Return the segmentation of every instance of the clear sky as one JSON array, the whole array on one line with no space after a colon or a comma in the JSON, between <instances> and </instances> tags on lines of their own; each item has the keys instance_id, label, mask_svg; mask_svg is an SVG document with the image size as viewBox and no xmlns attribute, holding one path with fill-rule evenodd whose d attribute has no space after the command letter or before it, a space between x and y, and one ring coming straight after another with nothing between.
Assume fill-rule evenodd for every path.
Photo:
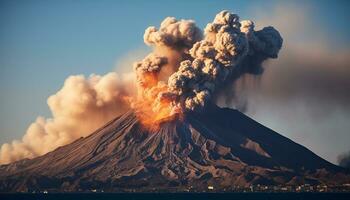
<instances>
[{"instance_id":1,"label":"clear sky","mask_svg":"<svg viewBox=\"0 0 350 200\"><path fill-rule=\"evenodd\" d=\"M146 48L143 42L144 29L151 25L159 26L160 22L167 16L195 20L200 28L204 28L206 24L212 20L216 13L224 9L237 13L243 19L260 20L259 16L267 16L279 6L298 8L307 8L307 15L313 27L321 27L318 32L322 31L322 37L326 37L327 42L331 43L332 49L341 49L347 51L350 41L349 11L350 7L349 1L292 1L285 2L279 1L224 1L202 0L190 1L186 0L160 1L111 1L107 0L93 1L86 0L36 1L0 0L0 144L21 138L30 123L39 115L50 117L50 112L46 102L47 98L61 88L65 79L70 75L79 74L88 75L92 73L103 74L115 70L117 61L135 51ZM336 139L330 140L326 134L313 134L312 137L321 138L304 140L305 135L299 137L294 131L309 133L311 128L302 123L297 129L289 129L294 126L289 118L298 117L304 113L289 114L276 122L276 112L261 114L269 105L263 108L255 104L254 112L250 112L251 116L260 122L306 146L328 160L336 162L335 155L350 150L350 145L343 140L350 140L347 117L349 113L345 113L345 118L338 115L329 117L323 124L332 123L327 131L335 135ZM284 38L287 45L296 40L302 41L314 37L312 29L305 34L289 34ZM293 104L281 104L282 108L295 105ZM348 109L349 101L343 109ZM318 145L323 142L328 145ZM289 20L284 21L288 26ZM300 31L296 29L289 32Z\"/></svg>"}]
</instances>

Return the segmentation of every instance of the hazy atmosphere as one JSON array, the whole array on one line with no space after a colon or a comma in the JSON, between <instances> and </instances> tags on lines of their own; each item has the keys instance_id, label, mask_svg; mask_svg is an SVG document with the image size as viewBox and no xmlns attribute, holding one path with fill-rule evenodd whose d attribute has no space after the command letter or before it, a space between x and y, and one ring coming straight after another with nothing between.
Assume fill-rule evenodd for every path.
<instances>
[{"instance_id":1,"label":"hazy atmosphere","mask_svg":"<svg viewBox=\"0 0 350 200\"><path fill-rule=\"evenodd\" d=\"M272 26L278 30L283 38L283 45L277 59L264 62L264 72L262 76L245 75L233 86L224 89L225 93L230 90L232 95L225 95L217 99L221 106L235 107L262 124L305 146L323 158L333 163L348 162L350 147L350 60L350 29L348 25L350 2L338 0L336 4L331 1L263 1L220 1L220 4L213 1L157 1L147 2L125 1L35 1L27 2L16 1L0 1L0 91L1 95L0 114L0 144L6 144L1 147L2 156L13 148L21 149L24 142L42 146L35 154L40 155L53 147L45 144L54 143L55 147L82 136L87 135L113 117L124 112L129 94L135 86L132 81L135 77L130 73L133 69L133 63L141 60L153 50L144 44L143 35L146 28L150 26L158 27L165 17L171 16L181 19L193 19L201 30L220 10L229 10L239 15L241 20L249 19L255 22L257 30L267 26ZM58 132L59 137L46 138L46 143L38 143L30 138L39 138L41 132ZM192 40L196 41L196 29L191 23L180 21L193 32ZM151 37L153 31L150 31L149 44L157 46L157 41ZM83 102L77 102L76 98L87 94L94 94L85 98ZM12 155L21 159L31 155ZM139 66L144 67L148 61L143 60ZM191 108L198 101L195 100L188 104ZM71 126L75 123L81 126Z\"/></svg>"}]
</instances>

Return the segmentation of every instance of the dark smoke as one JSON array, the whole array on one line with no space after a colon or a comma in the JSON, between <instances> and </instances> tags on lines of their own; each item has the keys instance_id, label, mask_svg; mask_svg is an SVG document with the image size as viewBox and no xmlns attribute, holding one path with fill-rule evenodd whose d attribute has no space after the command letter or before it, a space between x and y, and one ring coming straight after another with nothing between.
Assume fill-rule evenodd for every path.
<instances>
[{"instance_id":1,"label":"dark smoke","mask_svg":"<svg viewBox=\"0 0 350 200\"><path fill-rule=\"evenodd\" d=\"M340 166L347 168L350 168L350 150L349 152L339 155L337 159Z\"/></svg>"}]
</instances>

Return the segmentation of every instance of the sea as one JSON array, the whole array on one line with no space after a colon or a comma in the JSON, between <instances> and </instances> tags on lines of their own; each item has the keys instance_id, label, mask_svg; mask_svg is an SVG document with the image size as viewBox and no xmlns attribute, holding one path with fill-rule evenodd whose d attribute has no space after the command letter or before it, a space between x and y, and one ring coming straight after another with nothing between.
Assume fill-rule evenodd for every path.
<instances>
[{"instance_id":1,"label":"sea","mask_svg":"<svg viewBox=\"0 0 350 200\"><path fill-rule=\"evenodd\" d=\"M350 193L66 193L32 194L17 193L13 194L0 194L0 200L13 200L11 199L19 200L39 200L43 199L54 200L175 200L179 199L184 200L188 199L189 200L285 200L305 200L309 199L322 200L350 200Z\"/></svg>"}]
</instances>

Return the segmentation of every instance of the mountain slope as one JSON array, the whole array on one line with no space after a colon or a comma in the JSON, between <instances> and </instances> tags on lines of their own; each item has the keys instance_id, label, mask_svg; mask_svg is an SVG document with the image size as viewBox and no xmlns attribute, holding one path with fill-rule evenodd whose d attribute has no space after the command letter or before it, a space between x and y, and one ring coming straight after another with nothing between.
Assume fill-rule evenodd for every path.
<instances>
[{"instance_id":1,"label":"mountain slope","mask_svg":"<svg viewBox=\"0 0 350 200\"><path fill-rule=\"evenodd\" d=\"M73 191L97 189L103 189L107 191L117 191L134 188L140 191L147 191L153 189L186 188L190 186L196 188L205 188L210 184L222 189L234 186L248 186L252 184L274 185L278 184L329 183L342 183L350 180L349 176L347 171L324 160L304 147L259 124L238 111L230 109L223 109L213 106L202 113L190 113L183 117L176 117L171 120L163 122L157 130L150 131L144 128L138 120L134 113L130 111L114 119L86 138L81 138L70 144L59 148L45 155L31 160L27 159L7 165L0 166L0 191L27 191L38 190Z\"/></svg>"}]
</instances>

